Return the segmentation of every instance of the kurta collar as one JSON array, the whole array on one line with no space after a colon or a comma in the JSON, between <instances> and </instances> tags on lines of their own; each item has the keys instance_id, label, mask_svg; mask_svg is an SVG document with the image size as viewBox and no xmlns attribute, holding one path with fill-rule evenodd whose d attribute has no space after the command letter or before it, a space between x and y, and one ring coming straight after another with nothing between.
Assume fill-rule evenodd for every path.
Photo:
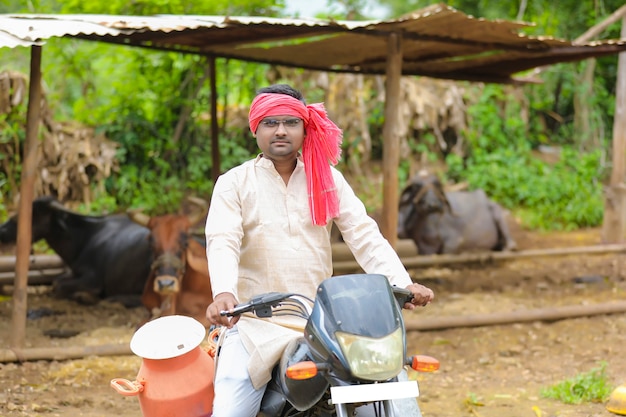
<instances>
[{"instance_id":1,"label":"kurta collar","mask_svg":"<svg viewBox=\"0 0 626 417\"><path fill-rule=\"evenodd\" d=\"M274 165L272 161L266 158L264 158L262 153L257 155L255 159L254 165L257 166L265 168L274 168ZM304 166L301 153L299 153L297 157L296 169L297 168L303 168Z\"/></svg>"}]
</instances>

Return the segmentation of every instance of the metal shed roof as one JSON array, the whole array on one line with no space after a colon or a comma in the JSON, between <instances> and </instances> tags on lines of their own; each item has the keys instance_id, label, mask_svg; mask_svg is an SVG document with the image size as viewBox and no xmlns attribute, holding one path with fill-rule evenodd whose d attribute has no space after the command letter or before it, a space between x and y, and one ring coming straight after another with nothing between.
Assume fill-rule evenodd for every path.
<instances>
[{"instance_id":1,"label":"metal shed roof","mask_svg":"<svg viewBox=\"0 0 626 417\"><path fill-rule=\"evenodd\" d=\"M531 25L521 22L475 18L443 4L436 4L395 19L367 21L343 21L249 17L171 15L145 16L91 15L44 15L10 14L0 15L0 46L12 47L46 40L52 37L72 37L81 39L230 58L323 71L374 74L386 74L389 34L402 34L402 75L421 75L446 79L509 83L514 81L517 73L540 66L613 54L626 50L626 39L602 41L580 44L548 37L534 37L520 33L520 29Z\"/></svg>"}]
</instances>

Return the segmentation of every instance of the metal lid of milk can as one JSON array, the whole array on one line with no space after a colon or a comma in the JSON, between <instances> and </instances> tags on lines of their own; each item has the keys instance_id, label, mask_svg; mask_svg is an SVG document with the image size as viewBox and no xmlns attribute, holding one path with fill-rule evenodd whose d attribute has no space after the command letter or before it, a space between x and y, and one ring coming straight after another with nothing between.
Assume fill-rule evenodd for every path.
<instances>
[{"instance_id":1,"label":"metal lid of milk can","mask_svg":"<svg viewBox=\"0 0 626 417\"><path fill-rule=\"evenodd\" d=\"M200 322L193 318L187 316L175 315L159 317L145 324L136 331L131 340L130 345L131 351L138 356L148 359L166 359L180 356L191 351L199 345L206 336L206 328Z\"/></svg>"}]
</instances>

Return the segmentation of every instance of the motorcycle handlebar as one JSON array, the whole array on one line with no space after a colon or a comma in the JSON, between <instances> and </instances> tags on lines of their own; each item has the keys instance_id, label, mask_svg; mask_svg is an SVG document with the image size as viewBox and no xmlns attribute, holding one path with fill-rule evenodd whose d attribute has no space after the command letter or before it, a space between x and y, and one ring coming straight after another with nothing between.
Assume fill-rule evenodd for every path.
<instances>
[{"instance_id":1,"label":"motorcycle handlebar","mask_svg":"<svg viewBox=\"0 0 626 417\"><path fill-rule=\"evenodd\" d=\"M252 307L251 304L247 303L245 304L241 304L235 307L232 311L224 310L220 311L220 315L222 316L226 316L230 317L237 316L246 312L252 311Z\"/></svg>"},{"instance_id":2,"label":"motorcycle handlebar","mask_svg":"<svg viewBox=\"0 0 626 417\"><path fill-rule=\"evenodd\" d=\"M279 306L280 303L289 298L298 294L292 293L287 293L271 292L269 293L262 294L252 299L248 302L244 303L238 305L230 311L226 310L220 311L220 316L229 316L227 317L237 316L247 312L253 312L259 317L272 317L272 308ZM395 297L402 308L406 302L412 302L413 294L409 290L395 286L393 286L392 289Z\"/></svg>"},{"instance_id":3,"label":"motorcycle handlebar","mask_svg":"<svg viewBox=\"0 0 626 417\"><path fill-rule=\"evenodd\" d=\"M240 315L247 312L255 312L256 315L260 317L270 317L272 314L271 309L278 306L283 301L297 294L291 293L270 292L263 294L251 299L249 302L240 304L238 305L230 311L225 310L220 311L220 315L230 317Z\"/></svg>"},{"instance_id":4,"label":"motorcycle handlebar","mask_svg":"<svg viewBox=\"0 0 626 417\"><path fill-rule=\"evenodd\" d=\"M412 301L414 297L411 291L407 289L398 287L396 286L392 286L392 289L395 297L399 303L401 308L403 307L405 303L410 302Z\"/></svg>"}]
</instances>

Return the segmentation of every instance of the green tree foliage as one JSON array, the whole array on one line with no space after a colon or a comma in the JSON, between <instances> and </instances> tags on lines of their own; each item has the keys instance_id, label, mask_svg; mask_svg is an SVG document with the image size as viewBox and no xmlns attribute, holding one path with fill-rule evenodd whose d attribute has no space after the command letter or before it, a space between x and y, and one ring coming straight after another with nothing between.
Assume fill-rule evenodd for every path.
<instances>
[{"instance_id":1,"label":"green tree foliage","mask_svg":"<svg viewBox=\"0 0 626 417\"><path fill-rule=\"evenodd\" d=\"M556 161L549 162L536 157L526 127L521 120L519 102L506 94L506 89L498 85L487 85L482 89L479 101L468 109L468 117L473 122L467 133L470 154L465 160L454 154L448 155L448 178L455 181L466 181L474 188L482 188L494 199L510 209L514 209L528 227L545 230L556 229L568 230L601 224L603 212L602 191L602 149L580 152L568 144L555 149L560 155Z\"/></svg>"},{"instance_id":2,"label":"green tree foliage","mask_svg":"<svg viewBox=\"0 0 626 417\"><path fill-rule=\"evenodd\" d=\"M568 148L563 148L560 160L555 164L550 164L534 157L529 152L508 148L488 153L481 153L472 157L465 164L453 155L448 158L449 169L448 176L470 182L472 188L482 188L494 199L516 212L526 226L534 229L547 230L571 230L583 227L592 227L601 224L603 212L602 185L598 180L601 160L599 151L590 152L582 155Z\"/></svg>"},{"instance_id":3,"label":"green tree foliage","mask_svg":"<svg viewBox=\"0 0 626 417\"><path fill-rule=\"evenodd\" d=\"M195 1L179 0L143 0L130 2L125 0L95 1L86 2L81 0L68 0L63 2L62 13L88 13L140 15L172 14L201 15L261 16L270 16L280 12L284 7L284 1L250 0L199 0Z\"/></svg>"},{"instance_id":4,"label":"green tree foliage","mask_svg":"<svg viewBox=\"0 0 626 417\"><path fill-rule=\"evenodd\" d=\"M511 209L516 209L528 226L546 229L568 229L601 224L603 214L602 187L607 173L606 161L610 159L611 138L614 113L617 55L575 63L559 64L544 69L539 76L543 83L524 86L524 95L528 102L529 113L527 123L522 120L515 98L507 98L505 89L500 86L482 86L481 98L469 109L467 138L469 146L468 157L464 160L455 155L448 156L449 170L448 175L451 179L468 182L472 188L483 188L495 199ZM450 0L445 3L471 16L493 19L521 20L535 23L522 31L529 35L545 35L570 40L576 39L624 4L622 0L602 0L593 2L536 0L520 2L494 2L483 0ZM433 2L418 0L379 0L396 16L428 6ZM550 164L535 157L536 150L546 146L561 150L559 162ZM600 35L600 39L619 38L620 24L613 24Z\"/></svg>"},{"instance_id":5,"label":"green tree foliage","mask_svg":"<svg viewBox=\"0 0 626 417\"><path fill-rule=\"evenodd\" d=\"M97 127L111 139L121 144L119 155L121 169L107 181L107 195L100 196L110 210L138 205L149 211L170 212L178 209L185 194L195 194L208 199L212 190L211 167L210 120L209 61L204 57L68 39L52 39L46 43L43 58L43 74L49 101L53 103L57 118L77 121ZM274 16L284 8L284 1L250 0L208 0L192 2L151 0L131 2L117 0L88 2L69 0L62 2L45 2L29 4L28 10L15 8L11 11L55 13L94 13L128 15L176 14ZM267 67L219 59L216 72L221 111L217 117L227 117L229 107L242 102L249 103L258 85L264 84ZM248 130L221 129L222 168L227 169L250 157L257 148ZM27 72L29 59L26 55L19 70ZM226 121L222 118L217 122L223 128ZM63 76L59 76L59 68L63 69ZM102 206L97 201L93 207Z\"/></svg>"},{"instance_id":6,"label":"green tree foliage","mask_svg":"<svg viewBox=\"0 0 626 417\"><path fill-rule=\"evenodd\" d=\"M576 133L572 129L575 119L575 101L577 92L584 95L594 113L590 116L593 125L591 128L601 132L606 132L606 127L612 125L613 105L614 88L616 83L617 57L614 55L597 59L592 86L583 76L589 62L561 64L546 68L541 75L542 84L527 86L527 93L530 98L532 111L530 125L545 126L544 131L535 130L540 140L576 144ZM549 0L539 0L494 2L485 0L449 0L446 4L472 16L490 19L506 19L533 22L533 25L523 30L526 34L551 36L572 41L584 33L591 27L601 22L613 12L623 5L622 0L604 0L589 2L570 0L553 1ZM394 16L425 7L433 3L425 0L377 0L382 4L388 6ZM600 35L600 39L614 39L620 37L620 23L612 25Z\"/></svg>"},{"instance_id":7,"label":"green tree foliage","mask_svg":"<svg viewBox=\"0 0 626 417\"><path fill-rule=\"evenodd\" d=\"M121 169L109 178L105 194L93 206L114 210L138 205L153 213L175 211L186 193L192 193L208 199L212 189L211 169L209 63L206 57L66 39L53 39L46 43L43 56L43 76L48 97L57 118L76 121L95 126L120 145L119 157ZM544 83L522 87L529 112L527 120L520 117L521 104L504 86L473 84L467 88L479 100L468 109L468 131L462 132L468 146L465 157L448 155L448 178L458 181L469 181L471 188L484 188L494 199L519 212L530 226L544 228L567 228L598 225L602 219L602 187L610 145L617 56L597 59L592 69L590 61L552 66L540 73ZM192 2L177 0L104 1L46 0L23 2L7 0L0 8L3 12L66 13L96 13L128 15L179 14L279 16L284 7L284 1L250 0L203 0ZM574 39L622 5L618 0L587 2L535 0L525 2L451 1L446 3L472 16L494 19L517 19L537 23L525 30L529 35L538 34ZM219 134L222 172L257 153L256 143L244 124L233 125L226 122L243 114L258 87L277 80L270 66L218 59L216 65ZM327 1L328 9L335 18L361 19L363 10L376 0ZM29 54L23 47L0 52L3 68L28 72ZM433 4L422 0L378 0L395 16ZM561 149L559 161L550 163L534 158L540 145ZM22 140L23 135L13 122L3 121L3 140ZM427 135L408 145L416 152L427 152L432 146L433 137ZM312 102L322 100L325 92L307 85L306 77L302 77L308 100ZM582 130L576 119L581 96L588 109L586 130ZM381 134L373 134L372 156L381 156ZM382 111L370 114L370 126L382 126ZM612 25L601 37L619 38L619 25ZM0 178L0 191L12 186L6 178ZM405 160L401 167L402 180L409 174ZM586 75L591 68L593 72L592 82Z\"/></svg>"}]
</instances>

